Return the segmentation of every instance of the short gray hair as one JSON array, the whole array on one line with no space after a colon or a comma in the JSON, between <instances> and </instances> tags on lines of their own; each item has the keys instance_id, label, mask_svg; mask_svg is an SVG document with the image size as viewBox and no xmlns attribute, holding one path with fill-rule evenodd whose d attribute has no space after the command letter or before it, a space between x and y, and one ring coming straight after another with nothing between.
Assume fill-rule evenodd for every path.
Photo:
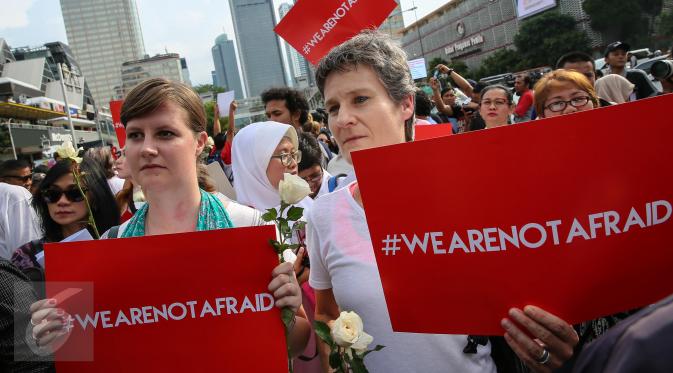
<instances>
[{"instance_id":1,"label":"short gray hair","mask_svg":"<svg viewBox=\"0 0 673 373\"><path fill-rule=\"evenodd\" d=\"M374 70L390 97L395 103L399 103L409 96L414 97L416 89L407 62L407 55L400 47L396 45L388 35L374 30L364 30L351 39L332 49L319 63L316 70L316 80L318 88L323 96L327 77L333 72L346 72L358 65L370 66ZM413 137L413 131L414 115L405 122L405 136L407 141L411 141Z\"/></svg>"}]
</instances>

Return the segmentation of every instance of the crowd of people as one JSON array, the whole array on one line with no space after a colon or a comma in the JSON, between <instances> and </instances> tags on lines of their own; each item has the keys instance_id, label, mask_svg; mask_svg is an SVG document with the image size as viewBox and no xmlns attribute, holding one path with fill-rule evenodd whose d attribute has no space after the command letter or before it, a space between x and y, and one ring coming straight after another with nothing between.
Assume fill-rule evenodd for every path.
<instances>
[{"instance_id":1,"label":"crowd of people","mask_svg":"<svg viewBox=\"0 0 673 373\"><path fill-rule=\"evenodd\" d=\"M415 126L450 122L456 134L574 113L654 96L647 75L625 68L628 45L620 42L610 44L605 53L610 73L597 80L593 58L576 51L560 57L555 69L534 82L529 75L517 75L513 90L503 85L485 85L465 78L443 63L435 69L446 78L429 78L432 95L423 92L411 78L405 53L385 35L372 31L365 31L331 50L316 67L316 79L325 107L312 112L301 92L288 87L272 88L261 94L268 120L235 130L236 100L227 108L215 108L212 141L206 131L206 115L199 96L187 86L159 78L148 79L128 93L120 112L127 133L126 147L114 155L106 146L83 151L81 165L69 159L56 159L50 167L32 167L26 160L5 161L0 166L0 367L5 371L53 371L53 361L34 352L54 345L64 334L65 321L57 300L45 298L43 265L39 259L45 243L58 242L85 229L101 233L101 239L134 237L264 225L263 211L281 205L279 185L285 174L298 175L310 185L311 194L297 204L305 209L306 232L296 232L295 240L301 244L296 262L279 264L270 274L269 288L278 307L289 307L296 316L290 332L290 345L296 372L329 372L329 350L313 335L312 321L331 322L345 309L360 314L368 331L385 348L364 360L370 372L541 372L564 371L597 372L607 365L619 372L620 364L605 358L597 363L602 350L593 346L590 354L581 352L589 342L615 341L609 330L633 328L635 318L657 318L653 325L671 325L670 300L646 312L631 310L574 325L533 304L511 309L502 319L502 334L493 336L398 333L392 330L351 155L352 151L413 141ZM204 165L217 162L236 192L236 201L218 192ZM656 362L669 365L637 365L637 354L621 365L632 367L671 367L670 358L662 354ZM219 110L229 110L226 128L221 127ZM89 224L85 195L91 207L95 229ZM82 175L80 190L72 173L76 166ZM660 327L649 332L671 342ZM13 335L23 327L33 330L27 335ZM662 82L665 93L670 93L673 83Z\"/></svg>"}]
</instances>

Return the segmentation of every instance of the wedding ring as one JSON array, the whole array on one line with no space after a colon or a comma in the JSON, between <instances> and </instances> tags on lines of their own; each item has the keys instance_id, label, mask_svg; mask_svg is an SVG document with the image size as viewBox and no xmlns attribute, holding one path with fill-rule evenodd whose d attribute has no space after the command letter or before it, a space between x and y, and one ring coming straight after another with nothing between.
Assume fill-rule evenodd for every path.
<instances>
[{"instance_id":1,"label":"wedding ring","mask_svg":"<svg viewBox=\"0 0 673 373\"><path fill-rule=\"evenodd\" d=\"M543 348L543 350L542 354L537 360L538 363L543 365L547 363L550 359L550 354L548 350Z\"/></svg>"}]
</instances>

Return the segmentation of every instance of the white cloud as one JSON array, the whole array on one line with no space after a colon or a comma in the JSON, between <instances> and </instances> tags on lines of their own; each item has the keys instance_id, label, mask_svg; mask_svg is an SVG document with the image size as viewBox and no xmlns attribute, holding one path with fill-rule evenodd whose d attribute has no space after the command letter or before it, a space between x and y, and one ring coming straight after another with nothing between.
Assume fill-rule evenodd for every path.
<instances>
[{"instance_id":1,"label":"white cloud","mask_svg":"<svg viewBox=\"0 0 673 373\"><path fill-rule=\"evenodd\" d=\"M0 14L0 30L6 29L26 27L29 23L28 16L28 10L32 7L34 0L3 0L1 5L2 11Z\"/></svg>"}]
</instances>

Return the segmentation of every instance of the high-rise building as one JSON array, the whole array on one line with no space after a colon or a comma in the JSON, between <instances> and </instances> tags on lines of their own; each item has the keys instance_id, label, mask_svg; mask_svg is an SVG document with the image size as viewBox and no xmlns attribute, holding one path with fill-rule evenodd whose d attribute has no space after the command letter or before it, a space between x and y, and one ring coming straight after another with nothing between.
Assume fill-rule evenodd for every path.
<instances>
[{"instance_id":1,"label":"high-rise building","mask_svg":"<svg viewBox=\"0 0 673 373\"><path fill-rule=\"evenodd\" d=\"M60 0L61 8L69 44L80 65L83 74L86 78L93 97L97 104L107 106L114 95L114 88L121 85L121 66L123 62L140 59L146 54L135 0Z\"/></svg>"},{"instance_id":2,"label":"high-rise building","mask_svg":"<svg viewBox=\"0 0 673 373\"><path fill-rule=\"evenodd\" d=\"M211 48L215 70L214 74L213 85L223 87L229 90L235 90L235 99L241 99L245 97L245 93L242 87L239 71L239 66L236 57L235 47L233 41L228 39L227 34L222 34L215 39L215 45Z\"/></svg>"},{"instance_id":3,"label":"high-rise building","mask_svg":"<svg viewBox=\"0 0 673 373\"><path fill-rule=\"evenodd\" d=\"M298 53L292 46L285 42L285 48L287 52L287 62L290 67L291 78L293 86L299 88L308 86L312 80L310 76L310 70L309 65L305 58ZM279 14L281 21L291 9L293 5L289 3L282 3L279 7Z\"/></svg>"},{"instance_id":4,"label":"high-rise building","mask_svg":"<svg viewBox=\"0 0 673 373\"><path fill-rule=\"evenodd\" d=\"M258 95L267 88L274 86L283 86L287 85L281 50L280 41L273 30L276 23L273 4L273 0L229 0L242 70L245 89L248 97Z\"/></svg>"},{"instance_id":5,"label":"high-rise building","mask_svg":"<svg viewBox=\"0 0 673 373\"><path fill-rule=\"evenodd\" d=\"M402 35L402 31L404 30L403 13L401 9L399 0L395 0L398 5L391 13L384 22L379 28L380 31L384 33L389 34L393 39L399 43L401 43Z\"/></svg>"},{"instance_id":6,"label":"high-rise building","mask_svg":"<svg viewBox=\"0 0 673 373\"><path fill-rule=\"evenodd\" d=\"M121 67L121 86L115 88L115 99L122 99L133 88L144 81L150 78L165 78L169 80L184 83L183 72L181 61L179 54L173 53L167 53L132 61L124 62Z\"/></svg>"},{"instance_id":7,"label":"high-rise building","mask_svg":"<svg viewBox=\"0 0 673 373\"><path fill-rule=\"evenodd\" d=\"M180 58L182 73L183 82L191 87L192 85L188 68L186 60L186 58Z\"/></svg>"}]
</instances>

